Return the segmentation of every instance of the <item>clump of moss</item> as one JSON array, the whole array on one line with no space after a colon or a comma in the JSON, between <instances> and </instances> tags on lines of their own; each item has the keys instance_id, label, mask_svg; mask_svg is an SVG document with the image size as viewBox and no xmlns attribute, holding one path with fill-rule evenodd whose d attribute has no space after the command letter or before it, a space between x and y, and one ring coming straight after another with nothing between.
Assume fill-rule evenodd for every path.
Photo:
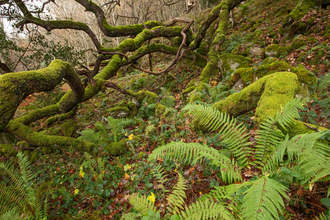
<instances>
[{"instance_id":1,"label":"clump of moss","mask_svg":"<svg viewBox=\"0 0 330 220\"><path fill-rule=\"evenodd\" d=\"M302 39L300 38L302 37L297 36L299 37L295 37L292 42L292 48L297 49L301 47L306 45L306 41Z\"/></svg>"},{"instance_id":2,"label":"clump of moss","mask_svg":"<svg viewBox=\"0 0 330 220\"><path fill-rule=\"evenodd\" d=\"M276 112L280 109L280 106L284 106L286 102L287 102L294 98L297 92L299 84L297 75L290 72L278 72L262 77L262 78L243 89L241 92L232 94L225 99L215 103L213 106L220 111L236 116L249 111L256 108L255 120L258 124L264 121L270 116L275 116Z\"/></svg>"},{"instance_id":3,"label":"clump of moss","mask_svg":"<svg viewBox=\"0 0 330 220\"><path fill-rule=\"evenodd\" d=\"M289 71L296 74L300 83L299 86L299 92L302 96L307 97L311 95L313 96L315 92L315 86L317 81L315 75L306 69L302 66L297 67L292 67L284 61L276 61L269 64L262 65L257 68L253 67L249 68L241 68L236 70L228 82L228 86L231 87L241 78L244 87L254 82L263 77L272 73L278 72Z\"/></svg>"},{"instance_id":4,"label":"clump of moss","mask_svg":"<svg viewBox=\"0 0 330 220\"><path fill-rule=\"evenodd\" d=\"M71 137L74 133L76 130L78 126L76 122L73 120L68 120L68 121L63 124L62 123L61 130L64 136L69 137Z\"/></svg>"},{"instance_id":5,"label":"clump of moss","mask_svg":"<svg viewBox=\"0 0 330 220\"><path fill-rule=\"evenodd\" d=\"M126 141L127 143L128 139L123 139L123 140L116 142L114 142L105 146L104 149L105 150L112 155L116 155L123 154L125 151L126 153L127 148Z\"/></svg>"},{"instance_id":6,"label":"clump of moss","mask_svg":"<svg viewBox=\"0 0 330 220\"><path fill-rule=\"evenodd\" d=\"M329 37L330 35L330 23L328 23L325 30L323 34L324 37Z\"/></svg>"},{"instance_id":7,"label":"clump of moss","mask_svg":"<svg viewBox=\"0 0 330 220\"><path fill-rule=\"evenodd\" d=\"M281 46L277 44L274 44L270 45L264 49L264 53L265 57L280 57L281 55L290 53L294 49L290 46Z\"/></svg>"},{"instance_id":8,"label":"clump of moss","mask_svg":"<svg viewBox=\"0 0 330 220\"><path fill-rule=\"evenodd\" d=\"M3 155L7 157L11 156L15 156L16 155L16 151L15 150L12 146L12 144L0 144L0 155Z\"/></svg>"},{"instance_id":9,"label":"clump of moss","mask_svg":"<svg viewBox=\"0 0 330 220\"><path fill-rule=\"evenodd\" d=\"M221 67L220 67L224 73L228 71L230 73L235 71L236 69L241 68L249 67L249 64L252 63L252 59L245 57L241 55L237 55L227 53L220 55L218 59L220 61L218 62Z\"/></svg>"}]
</instances>

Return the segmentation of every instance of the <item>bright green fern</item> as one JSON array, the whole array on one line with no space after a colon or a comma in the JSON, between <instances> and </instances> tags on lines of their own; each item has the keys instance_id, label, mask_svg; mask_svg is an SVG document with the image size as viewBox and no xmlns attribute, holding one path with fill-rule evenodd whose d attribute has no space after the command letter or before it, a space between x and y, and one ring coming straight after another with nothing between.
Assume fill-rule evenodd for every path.
<instances>
[{"instance_id":1,"label":"bright green fern","mask_svg":"<svg viewBox=\"0 0 330 220\"><path fill-rule=\"evenodd\" d=\"M27 157L21 152L17 154L19 165L19 169L15 169L13 164L11 165L8 163L0 163L0 173L5 176L9 177L10 183L6 185L5 184L1 185L0 190L0 213L1 219L44 219L46 216L48 210L47 205L46 191L50 186L51 182L47 182L43 183L39 188L35 188L33 183L35 178L39 173L33 174ZM15 217L19 216L19 218Z\"/></svg>"}]
</instances>

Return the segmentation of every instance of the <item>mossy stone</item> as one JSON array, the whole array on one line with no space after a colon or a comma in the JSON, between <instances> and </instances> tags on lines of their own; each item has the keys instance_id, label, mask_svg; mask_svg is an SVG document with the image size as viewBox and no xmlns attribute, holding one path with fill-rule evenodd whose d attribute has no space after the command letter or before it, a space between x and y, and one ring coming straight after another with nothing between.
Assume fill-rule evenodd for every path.
<instances>
[{"instance_id":1,"label":"mossy stone","mask_svg":"<svg viewBox=\"0 0 330 220\"><path fill-rule=\"evenodd\" d=\"M293 49L291 46L281 46L277 44L274 44L270 45L264 49L264 53L265 57L277 57L277 58L284 54L287 54L294 50Z\"/></svg>"}]
</instances>

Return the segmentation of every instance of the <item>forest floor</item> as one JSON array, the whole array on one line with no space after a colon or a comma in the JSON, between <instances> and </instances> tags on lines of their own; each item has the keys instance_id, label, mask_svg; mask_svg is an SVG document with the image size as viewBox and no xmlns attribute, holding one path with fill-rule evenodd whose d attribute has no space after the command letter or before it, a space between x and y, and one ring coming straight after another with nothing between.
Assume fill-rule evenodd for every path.
<instances>
[{"instance_id":1,"label":"forest floor","mask_svg":"<svg viewBox=\"0 0 330 220\"><path fill-rule=\"evenodd\" d=\"M160 159L153 163L148 163L148 155L158 147L174 141L202 143L219 150L222 150L220 135L216 132L203 133L194 129L191 117L180 110L186 105L181 97L181 93L189 82L194 78L198 79L202 69L194 65L190 65L183 62L172 72L172 89L158 89L154 91L164 99L170 96L175 98L173 114L167 117L162 116L156 117L153 107L145 103L141 105L146 107L140 111L129 126L123 129L117 134L110 132L104 134L94 125L98 122L109 128L106 119L110 114L106 110L129 98L113 90L108 90L87 101L80 105L74 119L55 123L51 131L59 135L64 135L68 124L75 124L75 129L70 133L71 137L80 137L85 129L92 129L95 133L95 143L101 147L96 152L97 158L104 160L104 167L94 166L94 170L89 166L87 156L72 149L58 149L49 154L39 153L37 160L33 162L32 169L41 172L36 181L41 183L45 181L53 180L49 203L49 219L117 219L132 208L129 202L129 196L135 192L149 197L152 191L155 197L155 205L163 216L166 212L164 205L166 201L163 195L161 183L155 179L152 170L159 164L163 165L168 181L164 185L166 189L172 189L178 179L178 172L182 173L188 183L188 187L185 191L186 197L185 202L188 206L217 186L225 185L221 179L220 170L209 165L209 160L202 165L188 165L175 161ZM276 43L282 46L292 45L293 39L304 40L306 44L280 56L276 59L285 61L292 66L302 65L313 73L320 79L329 73L330 63L330 37L324 37L323 33L330 21L330 9L313 9L302 20L314 20L307 34L303 33L294 37L282 37L279 33L282 19L295 5L295 1L283 1L263 2L258 0L244 12L242 7L237 10L237 24L234 29L229 29L228 39L223 46L223 51L230 53L239 45L236 53L241 54L251 45L262 48L269 44ZM288 193L290 201L286 201L284 219L313 219L330 208L320 200L327 197L329 181L314 184L312 190L297 183L292 184ZM322 102L322 96L315 99L311 99L300 113L303 121L328 128L330 115L329 104ZM159 79L135 70L128 70L123 78L116 78L112 80L127 89L132 88L136 91L153 88L161 83ZM22 104L16 113L16 117L38 108L57 102L63 93L63 86L49 93L42 93L29 96ZM127 152L114 157L102 149L115 139L125 141L128 147ZM255 141L256 131L256 126L253 120L254 111L251 111L237 118L238 122L244 124L250 133L250 142ZM163 69L168 64L172 57L161 55L154 55L155 68ZM242 182L248 181L258 175L258 169L243 169L241 173ZM265 57L262 53L249 55L253 62L253 66L261 65ZM35 130L40 131L45 128L45 121L41 120L32 124ZM212 87L216 87L220 82L219 76L215 76L210 80ZM212 96L206 92L204 98L205 103L212 104ZM224 93L219 99L224 99L230 93ZM3 156L1 162L10 159Z\"/></svg>"}]
</instances>

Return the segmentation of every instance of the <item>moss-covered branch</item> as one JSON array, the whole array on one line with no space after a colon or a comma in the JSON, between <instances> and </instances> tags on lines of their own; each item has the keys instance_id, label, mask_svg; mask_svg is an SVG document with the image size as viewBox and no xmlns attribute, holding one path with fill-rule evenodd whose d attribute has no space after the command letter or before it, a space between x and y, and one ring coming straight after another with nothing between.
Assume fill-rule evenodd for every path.
<instances>
[{"instance_id":1,"label":"moss-covered branch","mask_svg":"<svg viewBox=\"0 0 330 220\"><path fill-rule=\"evenodd\" d=\"M61 112L65 112L72 109L74 106L82 100L84 93L84 88L77 74L69 63L59 60L54 60L47 68L33 71L20 72L7 74L0 76L0 130L2 130L13 116L17 108L24 99L30 94L45 91L51 91L65 78L68 82L71 88L70 96L62 98L58 106L58 110ZM53 106L52 109L55 108L55 113L57 106Z\"/></svg>"},{"instance_id":2,"label":"moss-covered branch","mask_svg":"<svg viewBox=\"0 0 330 220\"><path fill-rule=\"evenodd\" d=\"M76 149L80 151L92 152L93 149L97 147L98 146L93 143L76 139L74 138L59 136L45 135L34 131L27 126L24 125L15 120L11 120L6 127L7 131L16 135L20 137L26 141L31 145L39 146L52 147L67 147L67 148L71 146Z\"/></svg>"},{"instance_id":3,"label":"moss-covered branch","mask_svg":"<svg viewBox=\"0 0 330 220\"><path fill-rule=\"evenodd\" d=\"M229 3L228 0L226 1L224 1L216 6L209 14L206 20L201 23L203 24L201 24L194 40L189 46L191 50L195 50L195 49L199 48L200 45L205 36L206 32L212 23L213 22L218 18L221 12L222 9L223 11L223 4L227 4L226 5L228 12L233 9L239 4L244 1L242 0L229 0Z\"/></svg>"},{"instance_id":4,"label":"moss-covered branch","mask_svg":"<svg viewBox=\"0 0 330 220\"><path fill-rule=\"evenodd\" d=\"M217 67L218 63L218 49L220 45L225 40L225 36L227 28L227 24L229 16L228 3L227 1L223 1L218 5L220 12L220 16L219 14L220 19L217 30L216 30L214 39L211 45L210 50L208 54L208 60L207 64L203 70L201 74L199 83L195 90L196 91L201 91L204 87L204 83L208 83L211 76L214 71ZM191 97L190 101L195 101L200 99L200 97L193 92L192 99Z\"/></svg>"},{"instance_id":5,"label":"moss-covered branch","mask_svg":"<svg viewBox=\"0 0 330 220\"><path fill-rule=\"evenodd\" d=\"M81 30L88 34L88 35L91 39L98 50L101 48L101 45L93 31L84 23L80 22L75 22L70 20L54 21L50 21L39 19L41 18L34 17L23 2L22 0L15 0L15 2L22 12L24 16L23 20L16 25L17 27L21 27L26 24L32 23L42 27L46 29L48 31L50 31L54 29L68 29Z\"/></svg>"},{"instance_id":6,"label":"moss-covered branch","mask_svg":"<svg viewBox=\"0 0 330 220\"><path fill-rule=\"evenodd\" d=\"M108 24L105 17L104 12L97 4L92 1L88 0L76 0L76 2L77 2L86 8L86 10L92 12L96 17L99 26L101 30L106 36L111 37L127 36L134 35L134 36L138 34L145 29L145 25L148 29L158 26L162 26L165 25L161 22L156 21L152 21L144 22L144 26L143 24L128 25L118 26L112 26Z\"/></svg>"}]
</instances>

